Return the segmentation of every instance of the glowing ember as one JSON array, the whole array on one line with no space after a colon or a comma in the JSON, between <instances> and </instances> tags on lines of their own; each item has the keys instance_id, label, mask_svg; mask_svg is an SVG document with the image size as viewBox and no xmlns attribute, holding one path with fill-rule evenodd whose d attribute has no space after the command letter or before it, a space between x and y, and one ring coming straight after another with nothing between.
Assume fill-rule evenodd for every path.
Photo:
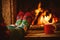
<instances>
[{"instance_id":1,"label":"glowing ember","mask_svg":"<svg viewBox=\"0 0 60 40\"><path fill-rule=\"evenodd\" d=\"M42 12L38 19L37 25L44 25L45 24L52 23L52 24L57 22L58 20L57 21L58 18L57 17L53 17L52 14L53 13L50 13L47 15L48 10L43 11L41 8L41 1L38 5L38 9L35 10L36 15L34 16L36 16L35 19L36 20L38 15L39 15L40 12ZM49 23L50 19L52 19L52 21L50 22ZM34 24L33 21L32 24Z\"/></svg>"},{"instance_id":2,"label":"glowing ember","mask_svg":"<svg viewBox=\"0 0 60 40\"><path fill-rule=\"evenodd\" d=\"M58 18L57 17L53 17L55 18L52 18L52 23L54 23L58 22Z\"/></svg>"}]
</instances>

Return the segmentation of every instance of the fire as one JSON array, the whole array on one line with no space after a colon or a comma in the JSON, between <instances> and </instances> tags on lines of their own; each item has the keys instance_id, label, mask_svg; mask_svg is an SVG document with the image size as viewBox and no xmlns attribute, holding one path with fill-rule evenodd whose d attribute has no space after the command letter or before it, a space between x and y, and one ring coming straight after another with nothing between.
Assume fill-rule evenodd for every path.
<instances>
[{"instance_id":1,"label":"fire","mask_svg":"<svg viewBox=\"0 0 60 40\"><path fill-rule=\"evenodd\" d=\"M43 11L41 9L41 3L38 4L38 9L35 10L36 16L40 13L39 12Z\"/></svg>"},{"instance_id":2,"label":"fire","mask_svg":"<svg viewBox=\"0 0 60 40\"><path fill-rule=\"evenodd\" d=\"M41 1L38 5L38 9L35 10L36 16L35 14L35 19L33 20L36 20L38 15L39 15L40 11L41 13L41 14L38 19L37 24L38 25L44 25L45 24L52 23L52 24L57 22L58 20L58 18L57 17L53 17L52 14L53 13L50 13L47 15L48 10L44 10L46 11L42 10L41 5ZM50 22L49 23L50 19L52 19L52 21ZM33 21L32 24L34 24Z\"/></svg>"},{"instance_id":3,"label":"fire","mask_svg":"<svg viewBox=\"0 0 60 40\"><path fill-rule=\"evenodd\" d=\"M53 17L55 18L52 18L52 23L54 23L58 22L58 18L57 17Z\"/></svg>"},{"instance_id":4,"label":"fire","mask_svg":"<svg viewBox=\"0 0 60 40\"><path fill-rule=\"evenodd\" d=\"M46 15L46 11L44 11L44 14L43 12L39 18L38 17L38 21L37 24L39 25L42 24L40 25L45 24L49 23L49 19L50 20L52 16L51 12L47 17Z\"/></svg>"}]
</instances>

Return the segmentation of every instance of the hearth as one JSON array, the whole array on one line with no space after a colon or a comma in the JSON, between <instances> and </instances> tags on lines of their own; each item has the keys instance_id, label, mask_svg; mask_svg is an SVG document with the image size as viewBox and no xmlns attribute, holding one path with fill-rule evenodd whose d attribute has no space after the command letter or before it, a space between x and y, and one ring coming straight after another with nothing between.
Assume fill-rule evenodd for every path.
<instances>
[{"instance_id":1,"label":"hearth","mask_svg":"<svg viewBox=\"0 0 60 40\"><path fill-rule=\"evenodd\" d=\"M52 13L50 9L49 10L47 9L42 9L41 5L43 4L40 2L39 1L38 7L35 11L35 18L32 23L30 27L32 29L39 29L39 28L43 29L44 27L44 25L52 24L55 28L56 30L59 26L57 25L60 25L60 22L59 24L60 20L59 20L60 18L59 19L56 15ZM49 26L48 25L48 27L49 27ZM58 26L58 27L57 28L57 26Z\"/></svg>"}]
</instances>

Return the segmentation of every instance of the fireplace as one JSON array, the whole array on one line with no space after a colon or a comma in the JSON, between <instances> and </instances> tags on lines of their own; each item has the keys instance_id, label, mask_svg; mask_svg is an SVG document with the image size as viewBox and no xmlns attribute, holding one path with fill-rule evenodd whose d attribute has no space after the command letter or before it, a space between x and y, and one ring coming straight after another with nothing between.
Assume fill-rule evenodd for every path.
<instances>
[{"instance_id":1,"label":"fireplace","mask_svg":"<svg viewBox=\"0 0 60 40\"><path fill-rule=\"evenodd\" d=\"M2 5L1 6L2 6L2 15L3 15L4 21L7 25L14 24L16 20L16 16L20 10L23 10L25 13L26 11L34 11L35 12L35 18L31 24L31 28L32 26L35 27L35 26L39 26L37 27L38 28L38 27L43 27L44 24L52 23L53 24L53 23L58 23L59 24L60 23L60 15L59 14L60 13L60 6L59 5L60 2L55 0L45 0L45 1L44 0L24 0L24 1L23 0L15 0L15 1L11 0L10 1L4 1L4 0L2 0ZM7 22L8 19L8 22ZM6 3L8 3L6 4ZM9 8L7 9L7 8ZM9 10L7 11L7 10ZM8 15L8 14L10 14ZM7 17L7 16L9 16ZM11 1L11 2L10 2ZM7 5L8 5L8 6ZM6 10L5 10L6 9Z\"/></svg>"},{"instance_id":2,"label":"fireplace","mask_svg":"<svg viewBox=\"0 0 60 40\"><path fill-rule=\"evenodd\" d=\"M21 8L24 12L29 11L34 11L35 13L35 18L31 24L30 27L32 29L41 28L39 27L44 27L45 24L49 24L50 23L54 25L55 24L59 24L60 16L59 15L60 11L59 13L60 8L59 5L56 4L59 4L59 1L53 0L54 1L50 0L45 0L47 1L41 0L25 0L25 2L22 0L17 0L17 14Z\"/></svg>"},{"instance_id":3,"label":"fireplace","mask_svg":"<svg viewBox=\"0 0 60 40\"><path fill-rule=\"evenodd\" d=\"M39 25L40 27L43 27L45 24L50 24L51 23L51 24L54 24L58 22L58 17L55 16L51 11L51 9L48 10L48 9L43 9L41 8L42 3L40 1L38 5L38 8L34 11L35 12L35 19L32 21L31 27L33 27L33 26L35 27L35 26L38 26L37 28L39 28ZM34 26L34 25L36 25Z\"/></svg>"},{"instance_id":4,"label":"fireplace","mask_svg":"<svg viewBox=\"0 0 60 40\"><path fill-rule=\"evenodd\" d=\"M60 4L60 2L57 0L57 1L56 0L7 0L6 2L5 0L1 0L2 1L2 5L1 6L2 6L1 8L2 8L2 13L1 13L4 19L4 21L7 25L14 24L16 20L16 16L20 10L23 10L24 14L26 11L34 11L34 14L35 14L35 19L32 22L28 31L27 31L27 36L24 36L27 37L29 39L28 37L36 37L37 38L37 37L56 37L56 36L59 36L60 37L60 33L59 33L57 35L56 34L53 34L53 35L46 35L44 34L44 30L46 32L47 31L48 32L48 29L51 29L52 27L55 27L53 28L54 30L53 31L52 30L49 30L49 31L52 31L52 32L55 31L55 29L58 30L60 32L60 15L59 14L60 13L60 6L58 4ZM44 27L45 27L45 30ZM7 21L9 21L7 22ZM43 30L41 31L41 30ZM19 32L19 33L21 33ZM42 38L42 39L44 39ZM1 18L0 18L1 19ZM22 32L22 31L21 31ZM16 32L17 33L17 32ZM57 33L57 32L56 32ZM14 33L15 34L15 33ZM22 34L23 35L23 34ZM45 36L44 36L45 35ZM19 37L20 38L20 37Z\"/></svg>"},{"instance_id":5,"label":"fireplace","mask_svg":"<svg viewBox=\"0 0 60 40\"><path fill-rule=\"evenodd\" d=\"M58 0L56 1L56 0L46 0L44 1L44 0L25 0L23 1L23 0L15 0L15 1L11 0L10 1L4 1L4 0L2 0L2 14L3 14L3 18L4 18L5 22L7 25L14 24L16 20L16 14L18 14L19 11L21 10L23 10L25 13L26 11L34 11L35 12L35 18L34 21L31 23L31 26L37 26L37 25L43 27L43 25L48 23L59 23L60 22L60 15L59 14L60 13L60 6L59 5L60 2ZM9 14L9 15L6 15L6 14ZM8 22L7 22L8 19ZM8 3L6 4L6 3ZM7 11L7 10L9 10ZM7 6L8 5L8 6ZM8 9L7 8L8 8ZM6 9L6 10L5 10ZM7 16L8 16L8 17Z\"/></svg>"}]
</instances>

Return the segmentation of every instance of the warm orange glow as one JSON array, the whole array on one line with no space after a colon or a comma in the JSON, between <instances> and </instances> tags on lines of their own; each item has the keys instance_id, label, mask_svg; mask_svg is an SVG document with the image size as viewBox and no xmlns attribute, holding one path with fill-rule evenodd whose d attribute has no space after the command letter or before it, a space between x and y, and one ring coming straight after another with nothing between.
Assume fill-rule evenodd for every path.
<instances>
[{"instance_id":1,"label":"warm orange glow","mask_svg":"<svg viewBox=\"0 0 60 40\"><path fill-rule=\"evenodd\" d=\"M55 18L52 18L52 23L54 23L58 22L58 18L57 17L53 17Z\"/></svg>"},{"instance_id":2,"label":"warm orange glow","mask_svg":"<svg viewBox=\"0 0 60 40\"><path fill-rule=\"evenodd\" d=\"M40 13L39 12L43 11L41 9L41 3L38 4L38 9L35 10L36 16Z\"/></svg>"},{"instance_id":3,"label":"warm orange glow","mask_svg":"<svg viewBox=\"0 0 60 40\"><path fill-rule=\"evenodd\" d=\"M32 25L33 25L40 11L41 12L42 12L41 5L41 1L38 5L38 9L35 10L35 14L36 12L35 17L35 18L33 22L32 21Z\"/></svg>"},{"instance_id":4,"label":"warm orange glow","mask_svg":"<svg viewBox=\"0 0 60 40\"><path fill-rule=\"evenodd\" d=\"M35 19L33 20L37 20L36 19L39 14L39 12L42 12L38 19L37 25L44 25L45 24L52 23L52 24L57 22L58 21L57 17L53 17L52 14L53 13L48 13L48 15L46 15L48 11L48 10L43 11L41 8L41 1L38 5L38 9L35 10L36 16L35 14ZM52 19L52 21L50 22L49 23L50 19ZM31 23L34 24L34 22Z\"/></svg>"},{"instance_id":5,"label":"warm orange glow","mask_svg":"<svg viewBox=\"0 0 60 40\"><path fill-rule=\"evenodd\" d=\"M41 25L49 23L49 19L50 20L52 16L51 12L47 17L46 15L46 11L43 12L45 13L42 13L40 17L39 16L37 24L40 25L41 23Z\"/></svg>"}]
</instances>

